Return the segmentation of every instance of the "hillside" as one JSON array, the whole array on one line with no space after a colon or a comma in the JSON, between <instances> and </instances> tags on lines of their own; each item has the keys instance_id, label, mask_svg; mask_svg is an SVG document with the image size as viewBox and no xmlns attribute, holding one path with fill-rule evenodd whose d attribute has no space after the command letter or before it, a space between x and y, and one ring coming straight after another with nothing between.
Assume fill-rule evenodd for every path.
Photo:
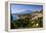
<instances>
[{"instance_id":1,"label":"hillside","mask_svg":"<svg viewBox=\"0 0 46 33\"><path fill-rule=\"evenodd\" d=\"M41 11L38 12L36 11L31 14L25 14L17 16L19 17L19 19L12 21L11 24L12 25L11 28L38 28L43 27L43 21L42 23L43 17L43 12Z\"/></svg>"}]
</instances>

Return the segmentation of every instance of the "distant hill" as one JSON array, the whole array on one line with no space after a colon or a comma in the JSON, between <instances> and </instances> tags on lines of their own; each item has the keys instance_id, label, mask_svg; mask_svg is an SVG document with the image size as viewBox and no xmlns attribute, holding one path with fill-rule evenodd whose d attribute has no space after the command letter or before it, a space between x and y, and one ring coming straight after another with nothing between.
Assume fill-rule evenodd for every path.
<instances>
[{"instance_id":1,"label":"distant hill","mask_svg":"<svg viewBox=\"0 0 46 33\"><path fill-rule=\"evenodd\" d=\"M12 15L14 20L17 19L19 19L19 16L24 16L23 19L25 16L24 15L28 16L29 17L33 19L37 18L41 16L42 17L43 10L42 12L42 10L40 11L34 11L34 12L30 10L27 10L25 11L13 14ZM31 16L29 16L29 15L30 15ZM16 16L17 16L17 17L16 18Z\"/></svg>"},{"instance_id":2,"label":"distant hill","mask_svg":"<svg viewBox=\"0 0 46 33\"><path fill-rule=\"evenodd\" d=\"M42 9L41 11L37 11L33 12L30 14L25 14L25 17L23 14L21 18L26 18L27 17L33 20L36 19L41 18L39 17L43 17L43 16L42 12L43 13Z\"/></svg>"}]
</instances>

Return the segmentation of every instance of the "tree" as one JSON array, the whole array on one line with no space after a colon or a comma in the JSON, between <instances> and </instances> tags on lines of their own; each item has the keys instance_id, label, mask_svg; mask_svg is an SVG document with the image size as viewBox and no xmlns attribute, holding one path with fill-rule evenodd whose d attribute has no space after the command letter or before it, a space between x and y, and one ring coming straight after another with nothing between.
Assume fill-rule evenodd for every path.
<instances>
[{"instance_id":1,"label":"tree","mask_svg":"<svg viewBox=\"0 0 46 33\"><path fill-rule=\"evenodd\" d=\"M11 21L13 21L13 17L11 13Z\"/></svg>"}]
</instances>

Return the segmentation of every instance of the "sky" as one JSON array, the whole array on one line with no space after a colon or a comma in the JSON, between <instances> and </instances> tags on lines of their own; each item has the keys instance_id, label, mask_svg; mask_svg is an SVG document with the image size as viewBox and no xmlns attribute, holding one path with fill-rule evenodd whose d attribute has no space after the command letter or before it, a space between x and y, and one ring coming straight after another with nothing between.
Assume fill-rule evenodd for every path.
<instances>
[{"instance_id":1,"label":"sky","mask_svg":"<svg viewBox=\"0 0 46 33\"><path fill-rule=\"evenodd\" d=\"M35 5L29 4L31 5L25 4L11 4L11 13L18 13L23 12L27 10L36 11L41 11L39 10L43 9L43 5Z\"/></svg>"}]
</instances>

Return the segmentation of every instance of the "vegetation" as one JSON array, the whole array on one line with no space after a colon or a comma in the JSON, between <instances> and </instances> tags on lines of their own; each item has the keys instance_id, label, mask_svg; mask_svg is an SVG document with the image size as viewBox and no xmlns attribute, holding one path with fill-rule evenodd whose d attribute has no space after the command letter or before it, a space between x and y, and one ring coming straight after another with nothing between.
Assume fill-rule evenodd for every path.
<instances>
[{"instance_id":1,"label":"vegetation","mask_svg":"<svg viewBox=\"0 0 46 33\"><path fill-rule=\"evenodd\" d=\"M12 21L14 20L10 19L12 20L11 23L11 29L23 28L39 28L43 27L43 21L42 23L43 16L41 17L37 17L37 19L32 20L32 18L33 18L31 14L25 14L27 15L23 15L23 17L20 17L20 19ZM37 14L41 13L42 14L41 10L40 12L33 12L35 13L39 13ZM34 17L35 17L35 16L34 15Z\"/></svg>"}]
</instances>

